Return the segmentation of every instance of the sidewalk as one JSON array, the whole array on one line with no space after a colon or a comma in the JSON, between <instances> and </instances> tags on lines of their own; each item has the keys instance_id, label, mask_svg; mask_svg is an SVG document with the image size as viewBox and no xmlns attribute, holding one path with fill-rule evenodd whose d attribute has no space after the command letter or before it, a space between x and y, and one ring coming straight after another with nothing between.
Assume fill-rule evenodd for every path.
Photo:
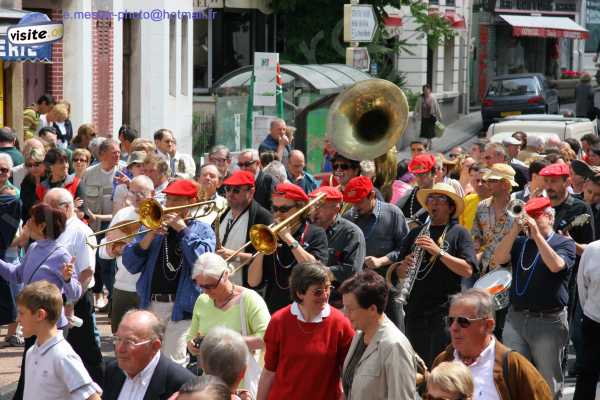
<instances>
[{"instance_id":1,"label":"sidewalk","mask_svg":"<svg viewBox=\"0 0 600 400\"><path fill-rule=\"evenodd\" d=\"M448 125L442 137L433 139L432 147L434 152L440 152L444 153L448 151L453 147L464 143L475 137L482 128L481 111L476 111L460 117L457 121ZM409 145L398 152L398 159L411 159Z\"/></svg>"}]
</instances>

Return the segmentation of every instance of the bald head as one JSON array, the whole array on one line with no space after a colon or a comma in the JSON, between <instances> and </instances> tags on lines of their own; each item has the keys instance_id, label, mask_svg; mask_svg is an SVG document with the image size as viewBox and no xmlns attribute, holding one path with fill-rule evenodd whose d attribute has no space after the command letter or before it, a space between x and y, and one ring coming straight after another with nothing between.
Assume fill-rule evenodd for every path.
<instances>
[{"instance_id":1,"label":"bald head","mask_svg":"<svg viewBox=\"0 0 600 400\"><path fill-rule=\"evenodd\" d=\"M303 153L299 150L291 150L288 161L288 170L290 174L293 178L299 178L303 175L304 171L305 163L305 158Z\"/></svg>"},{"instance_id":2,"label":"bald head","mask_svg":"<svg viewBox=\"0 0 600 400\"><path fill-rule=\"evenodd\" d=\"M63 188L53 188L48 191L45 195L43 201L52 207L62 209L64 210L68 219L75 216L75 212L74 201L72 194L67 190Z\"/></svg>"}]
</instances>

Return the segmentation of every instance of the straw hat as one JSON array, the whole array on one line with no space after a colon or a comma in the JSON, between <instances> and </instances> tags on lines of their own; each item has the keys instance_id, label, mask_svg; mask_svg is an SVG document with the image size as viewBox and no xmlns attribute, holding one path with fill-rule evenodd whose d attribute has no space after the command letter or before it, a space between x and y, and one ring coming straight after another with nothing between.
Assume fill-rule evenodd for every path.
<instances>
[{"instance_id":1,"label":"straw hat","mask_svg":"<svg viewBox=\"0 0 600 400\"><path fill-rule=\"evenodd\" d=\"M514 177L516 173L512 167L507 164L501 163L496 163L489 169L483 174L482 179L486 181L489 180L506 180L513 186L519 186Z\"/></svg>"},{"instance_id":2,"label":"straw hat","mask_svg":"<svg viewBox=\"0 0 600 400\"><path fill-rule=\"evenodd\" d=\"M421 206L429 211L429 209L427 206L427 200L428 196L434 194L438 194L446 196L450 198L454 202L456 209L453 217L457 217L463 213L464 207L464 202L462 197L458 195L454 187L448 184L444 183L437 183L430 189L422 189L418 190L416 197Z\"/></svg>"}]
</instances>

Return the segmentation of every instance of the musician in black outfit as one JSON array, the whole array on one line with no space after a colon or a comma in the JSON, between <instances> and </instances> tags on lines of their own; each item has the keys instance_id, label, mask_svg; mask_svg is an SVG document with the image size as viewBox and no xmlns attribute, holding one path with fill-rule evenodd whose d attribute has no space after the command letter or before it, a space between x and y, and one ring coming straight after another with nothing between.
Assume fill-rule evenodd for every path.
<instances>
[{"instance_id":1,"label":"musician in black outfit","mask_svg":"<svg viewBox=\"0 0 600 400\"><path fill-rule=\"evenodd\" d=\"M417 200L417 194L422 189L431 189L434 183L434 179L436 172L436 161L433 154L423 153L415 156L408 165L409 172L414 173L417 184L414 188L406 193L403 197L398 200L397 205L402 211L405 217L410 220L415 219L422 223L424 223L428 216L426 211Z\"/></svg>"},{"instance_id":2,"label":"musician in black outfit","mask_svg":"<svg viewBox=\"0 0 600 400\"><path fill-rule=\"evenodd\" d=\"M449 343L450 338L443 320L448 311L448 297L461 291L461 278L467 278L471 276L477 264L472 240L468 231L457 222L457 218L464 209L464 201L449 184L437 183L431 189L420 189L417 195L418 203L427 210L430 216L429 235L420 235L424 227L417 227L411 230L405 239L399 254L401 262L392 265L398 276L404 278L413 264L418 262L415 256L416 246L421 247L423 256L419 265L414 265L417 269L415 281L405 306L405 316L406 334L414 348L429 367L433 360Z\"/></svg>"}]
</instances>

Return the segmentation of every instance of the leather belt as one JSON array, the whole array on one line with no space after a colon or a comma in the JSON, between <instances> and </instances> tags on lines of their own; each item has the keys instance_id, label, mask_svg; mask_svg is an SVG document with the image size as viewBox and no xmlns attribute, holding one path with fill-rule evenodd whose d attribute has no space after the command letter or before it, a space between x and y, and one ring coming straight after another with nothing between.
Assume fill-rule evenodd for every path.
<instances>
[{"instance_id":1,"label":"leather belt","mask_svg":"<svg viewBox=\"0 0 600 400\"><path fill-rule=\"evenodd\" d=\"M545 316L554 316L564 311L564 307L558 307L547 309L540 310L538 309L530 309L524 308L520 309L513 306L513 310L517 312L523 313L533 317L538 317L542 318Z\"/></svg>"},{"instance_id":2,"label":"leather belt","mask_svg":"<svg viewBox=\"0 0 600 400\"><path fill-rule=\"evenodd\" d=\"M151 294L151 301L161 302L166 303L175 302L175 294Z\"/></svg>"}]
</instances>

